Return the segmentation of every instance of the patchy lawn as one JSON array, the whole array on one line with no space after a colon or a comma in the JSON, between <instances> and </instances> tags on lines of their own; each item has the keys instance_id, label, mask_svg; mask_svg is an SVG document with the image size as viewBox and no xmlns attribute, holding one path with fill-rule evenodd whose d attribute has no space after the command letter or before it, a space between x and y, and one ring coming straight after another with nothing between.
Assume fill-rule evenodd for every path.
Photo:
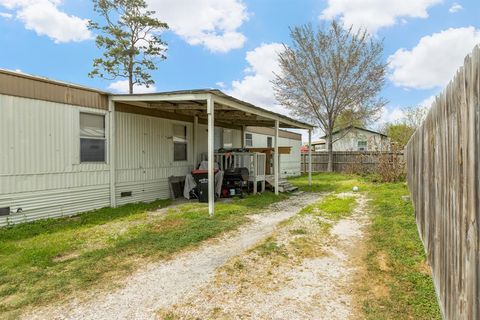
<instances>
[{"instance_id":1,"label":"patchy lawn","mask_svg":"<svg viewBox=\"0 0 480 320\"><path fill-rule=\"evenodd\" d=\"M203 240L216 236L225 231L233 229L248 221L247 215L256 212L272 203L286 198L285 195L276 196L271 193L264 193L226 203L217 203L216 208L216 217L209 218L207 204L189 203L170 208L160 209L170 205L169 201L158 201L148 204L130 204L115 209L105 208L69 218L39 221L0 229L0 311L4 316L13 318L29 307L44 304L55 299L63 298L74 291L96 286L109 287L140 266L148 262L164 258L187 247L199 244Z\"/></svg>"},{"instance_id":2,"label":"patchy lawn","mask_svg":"<svg viewBox=\"0 0 480 320\"><path fill-rule=\"evenodd\" d=\"M403 182L394 184L375 184L370 188L369 193L371 200L372 224L370 232L369 251L366 259L368 268L364 289L367 297L364 301L364 310L369 319L441 319L440 313L430 273L430 269L426 261L423 246L418 236L412 204L400 198L409 194L406 186Z\"/></svg>"},{"instance_id":3,"label":"patchy lawn","mask_svg":"<svg viewBox=\"0 0 480 320\"><path fill-rule=\"evenodd\" d=\"M302 190L309 191L343 192L351 191L353 186L358 186L361 193L364 193L371 199L368 206L372 221L368 231L367 254L365 258L367 269L360 282L358 289L358 299L362 300L364 317L371 319L441 319L440 313L429 269L426 261L423 247L418 235L412 204L401 199L409 194L406 183L396 183L388 184L372 182L368 179L350 175L333 173L326 173L313 175L313 185L308 187L308 176L303 176L289 180ZM316 210L320 210L325 214L329 214L331 219L342 212L348 212L347 208L351 206L349 198L342 199L335 195L331 195L317 207L313 206L305 208L309 213Z\"/></svg>"},{"instance_id":4,"label":"patchy lawn","mask_svg":"<svg viewBox=\"0 0 480 320\"><path fill-rule=\"evenodd\" d=\"M0 317L14 318L29 308L77 295L87 288L110 289L135 270L147 263L169 257L174 253L199 244L203 241L240 226L248 221L248 215L254 213L274 202L285 199L285 194L277 197L270 192L227 203L218 203L215 218L209 218L207 204L191 203L170 207L168 201L159 201L149 204L132 204L115 209L105 208L71 218L41 221L0 229ZM284 232L275 234L246 254L256 259L234 260L230 267L242 276L236 279L247 304L254 294L260 294L259 290L247 286L249 280L265 279L265 288L279 284L274 275L284 275L289 282L298 285L298 293L302 293L304 285L313 283L313 278L300 278L286 269L277 269L281 265L291 269L307 259L323 259L329 244L329 234L335 234L335 226L357 215L359 199L370 198L368 203L362 202L362 206L369 214L370 223L358 254L362 271L357 278L349 276L356 311L364 313L358 318L377 319L440 319L440 314L422 245L418 237L412 205L401 198L409 193L404 183L388 184L373 183L366 178L342 174L319 174L313 176L313 186L308 186L308 178L304 176L289 180L303 191L326 192L322 200L304 208L297 216L281 225ZM258 269L259 261L265 261L264 277L256 278L254 270ZM302 275L315 275L317 264L306 265ZM353 186L358 186L360 195L351 194ZM329 264L327 270L342 271L340 265L334 268ZM317 290L324 288L322 282L318 281ZM265 294L265 301L272 302L271 296ZM325 303L318 299L319 308Z\"/></svg>"}]
</instances>

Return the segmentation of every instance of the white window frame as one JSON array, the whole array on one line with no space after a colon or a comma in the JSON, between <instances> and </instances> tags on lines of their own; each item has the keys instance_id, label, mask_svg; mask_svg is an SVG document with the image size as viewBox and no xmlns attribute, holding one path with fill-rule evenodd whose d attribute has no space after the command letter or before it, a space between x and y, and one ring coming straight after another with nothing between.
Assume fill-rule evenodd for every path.
<instances>
[{"instance_id":1,"label":"white window frame","mask_svg":"<svg viewBox=\"0 0 480 320\"><path fill-rule=\"evenodd\" d=\"M253 134L251 133L245 133L245 138L244 136L245 142L245 147L253 147ZM250 135L250 139L247 138L248 135ZM250 141L250 144L247 142Z\"/></svg>"},{"instance_id":2,"label":"white window frame","mask_svg":"<svg viewBox=\"0 0 480 320\"><path fill-rule=\"evenodd\" d=\"M178 122L180 123L172 123L172 143L173 141L172 148L172 154L173 162L177 163L182 162L188 162L189 152L189 141L188 137L189 129L187 124ZM175 157L175 144L178 144L185 144L186 152L185 159L180 160L176 160ZM175 139L175 126L180 126L184 127L185 131L185 141L183 142L176 142Z\"/></svg>"},{"instance_id":3,"label":"white window frame","mask_svg":"<svg viewBox=\"0 0 480 320\"><path fill-rule=\"evenodd\" d=\"M357 143L357 150L360 151L367 151L368 149L368 142L365 140L358 140ZM364 148L363 145L361 148L360 143L364 144Z\"/></svg>"},{"instance_id":4,"label":"white window frame","mask_svg":"<svg viewBox=\"0 0 480 320\"><path fill-rule=\"evenodd\" d=\"M104 110L93 110L84 108L80 108L78 114L77 124L78 134L78 164L105 164L109 163L109 142L108 137L109 129L109 124L107 114ZM88 114L98 116L102 116L104 125L104 134L103 138L98 137L86 136L82 136L81 132L81 128L80 124L81 114ZM104 144L104 161L81 161L81 139L103 140Z\"/></svg>"}]
</instances>

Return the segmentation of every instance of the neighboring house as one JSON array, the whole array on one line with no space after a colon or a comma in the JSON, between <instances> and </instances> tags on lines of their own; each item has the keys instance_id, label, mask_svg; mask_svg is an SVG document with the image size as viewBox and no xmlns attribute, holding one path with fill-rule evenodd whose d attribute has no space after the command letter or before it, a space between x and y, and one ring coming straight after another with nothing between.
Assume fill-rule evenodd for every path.
<instances>
[{"instance_id":1,"label":"neighboring house","mask_svg":"<svg viewBox=\"0 0 480 320\"><path fill-rule=\"evenodd\" d=\"M280 173L281 177L297 176L301 174L301 157L302 135L300 134L285 130L279 130L279 146L286 151L281 150L280 155ZM244 144L245 148L273 148L273 141L275 132L273 128L259 127L246 127L245 130Z\"/></svg>"},{"instance_id":2,"label":"neighboring house","mask_svg":"<svg viewBox=\"0 0 480 320\"><path fill-rule=\"evenodd\" d=\"M333 146L333 151L390 151L390 140L385 134L360 127L354 126L349 126L344 128L334 131L332 136ZM320 138L323 139L318 142L312 143L315 151L327 151L327 146L328 136L326 135Z\"/></svg>"},{"instance_id":3,"label":"neighboring house","mask_svg":"<svg viewBox=\"0 0 480 320\"><path fill-rule=\"evenodd\" d=\"M71 84L4 70L0 70L0 226L43 218L66 216L99 208L170 197L168 178L172 176L184 176L193 169L208 150L208 119L214 118L206 111L214 109L215 137L216 148L223 146L242 147L242 129L250 125L272 127L278 122L280 127L312 130L312 126L260 108L224 94L218 90L190 90L151 94L115 95L101 91Z\"/></svg>"},{"instance_id":4,"label":"neighboring house","mask_svg":"<svg viewBox=\"0 0 480 320\"><path fill-rule=\"evenodd\" d=\"M326 140L324 139L318 139L320 140L313 141L311 145L312 145L312 151L318 152L322 151L326 151ZM307 148L307 153L308 151L308 146Z\"/></svg>"}]
</instances>

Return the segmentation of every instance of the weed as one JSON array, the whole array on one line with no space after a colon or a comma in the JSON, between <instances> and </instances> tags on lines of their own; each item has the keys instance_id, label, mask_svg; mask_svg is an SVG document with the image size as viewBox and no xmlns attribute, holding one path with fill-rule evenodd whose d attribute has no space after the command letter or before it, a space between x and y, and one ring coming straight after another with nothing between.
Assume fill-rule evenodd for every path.
<instances>
[{"instance_id":1,"label":"weed","mask_svg":"<svg viewBox=\"0 0 480 320\"><path fill-rule=\"evenodd\" d=\"M242 270L245 269L245 266L241 261L237 260L233 265L234 268L238 270Z\"/></svg>"},{"instance_id":2,"label":"weed","mask_svg":"<svg viewBox=\"0 0 480 320\"><path fill-rule=\"evenodd\" d=\"M297 229L289 230L290 234L295 235L303 235L307 234L307 231L305 230L306 229L301 228Z\"/></svg>"},{"instance_id":3,"label":"weed","mask_svg":"<svg viewBox=\"0 0 480 320\"><path fill-rule=\"evenodd\" d=\"M280 245L275 242L273 238L274 237L269 237L261 244L254 249L259 253L260 256L278 255L286 257L288 255L285 249L284 245Z\"/></svg>"}]
</instances>

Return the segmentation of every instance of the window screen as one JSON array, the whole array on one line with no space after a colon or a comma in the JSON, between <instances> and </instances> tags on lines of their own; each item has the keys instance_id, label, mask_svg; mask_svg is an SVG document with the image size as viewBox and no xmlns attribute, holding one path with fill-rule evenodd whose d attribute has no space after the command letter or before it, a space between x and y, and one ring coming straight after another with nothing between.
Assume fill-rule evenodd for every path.
<instances>
[{"instance_id":1,"label":"window screen","mask_svg":"<svg viewBox=\"0 0 480 320\"><path fill-rule=\"evenodd\" d=\"M174 153L174 161L186 161L187 159L187 127L183 125L173 125L173 131Z\"/></svg>"},{"instance_id":2,"label":"window screen","mask_svg":"<svg viewBox=\"0 0 480 320\"><path fill-rule=\"evenodd\" d=\"M252 147L253 145L253 139L252 134L248 133L246 133L245 136L245 146L248 147Z\"/></svg>"},{"instance_id":3,"label":"window screen","mask_svg":"<svg viewBox=\"0 0 480 320\"><path fill-rule=\"evenodd\" d=\"M272 140L273 141L272 137L267 137L267 146L268 148L272 148L273 144Z\"/></svg>"},{"instance_id":4,"label":"window screen","mask_svg":"<svg viewBox=\"0 0 480 320\"><path fill-rule=\"evenodd\" d=\"M101 115L84 113L80 113L80 162L105 162L105 116Z\"/></svg>"}]
</instances>

